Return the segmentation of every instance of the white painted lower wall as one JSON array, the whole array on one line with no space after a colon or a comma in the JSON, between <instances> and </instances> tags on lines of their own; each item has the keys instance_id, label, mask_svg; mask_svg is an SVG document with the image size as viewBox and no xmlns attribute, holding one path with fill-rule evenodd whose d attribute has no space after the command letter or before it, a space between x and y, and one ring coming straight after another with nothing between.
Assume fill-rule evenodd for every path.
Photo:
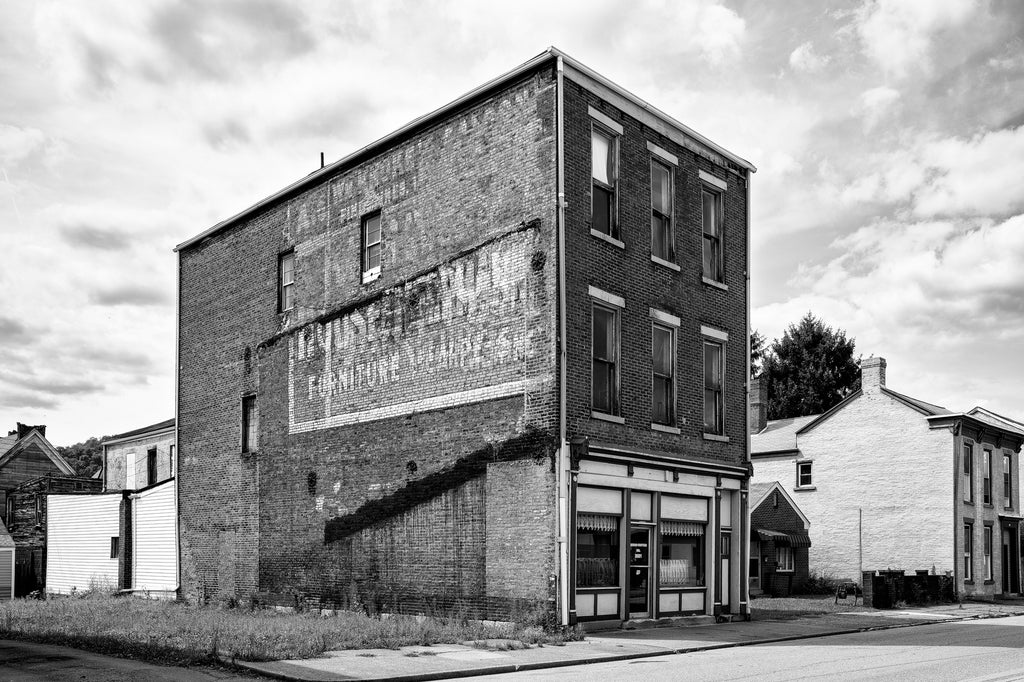
<instances>
[{"instance_id":1,"label":"white painted lower wall","mask_svg":"<svg viewBox=\"0 0 1024 682\"><path fill-rule=\"evenodd\" d=\"M120 494L107 495L49 495L47 499L47 548L45 585L47 592L66 594L74 590L83 591L93 587L116 590L118 578L118 559L110 557L112 537L119 537L119 516Z\"/></svg>"},{"instance_id":2,"label":"white painted lower wall","mask_svg":"<svg viewBox=\"0 0 1024 682\"><path fill-rule=\"evenodd\" d=\"M14 595L15 548L11 547L0 547L0 599L13 599Z\"/></svg>"},{"instance_id":3,"label":"white painted lower wall","mask_svg":"<svg viewBox=\"0 0 1024 682\"><path fill-rule=\"evenodd\" d=\"M173 480L133 496L133 532L134 541L132 583L132 590L165 593L172 593L177 589L178 583L175 487Z\"/></svg>"}]
</instances>

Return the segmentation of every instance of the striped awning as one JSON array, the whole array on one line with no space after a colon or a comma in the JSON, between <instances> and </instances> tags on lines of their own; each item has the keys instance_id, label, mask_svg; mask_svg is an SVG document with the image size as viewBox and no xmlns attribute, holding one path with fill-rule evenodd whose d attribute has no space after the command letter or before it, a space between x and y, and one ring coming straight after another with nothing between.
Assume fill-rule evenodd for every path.
<instances>
[{"instance_id":1,"label":"striped awning","mask_svg":"<svg viewBox=\"0 0 1024 682\"><path fill-rule=\"evenodd\" d=\"M675 521L661 521L661 528L662 535L677 536L703 536L705 532L705 527L703 523Z\"/></svg>"},{"instance_id":2,"label":"striped awning","mask_svg":"<svg viewBox=\"0 0 1024 682\"><path fill-rule=\"evenodd\" d=\"M618 529L618 518L614 516L597 514L584 514L582 513L577 515L577 526L578 530L597 532L616 532Z\"/></svg>"},{"instance_id":3,"label":"striped awning","mask_svg":"<svg viewBox=\"0 0 1024 682\"><path fill-rule=\"evenodd\" d=\"M804 532L784 532L765 529L754 529L762 541L772 541L779 545L788 546L795 548L808 547L812 545L808 534Z\"/></svg>"}]
</instances>

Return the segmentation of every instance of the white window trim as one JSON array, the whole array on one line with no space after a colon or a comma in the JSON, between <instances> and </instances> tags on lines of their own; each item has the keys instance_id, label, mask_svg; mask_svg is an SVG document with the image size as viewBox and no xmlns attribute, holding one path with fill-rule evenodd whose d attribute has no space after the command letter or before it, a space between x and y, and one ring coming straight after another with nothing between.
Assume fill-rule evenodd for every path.
<instances>
[{"instance_id":1,"label":"white window trim","mask_svg":"<svg viewBox=\"0 0 1024 682\"><path fill-rule=\"evenodd\" d=\"M701 335L708 338L723 342L729 342L728 332L714 328L702 325L700 329L701 331Z\"/></svg>"},{"instance_id":2,"label":"white window trim","mask_svg":"<svg viewBox=\"0 0 1024 682\"><path fill-rule=\"evenodd\" d=\"M711 174L703 170L699 170L698 174L701 181L723 191L727 191L728 185L726 181L722 180Z\"/></svg>"},{"instance_id":3,"label":"white window trim","mask_svg":"<svg viewBox=\"0 0 1024 682\"><path fill-rule=\"evenodd\" d=\"M378 266L367 271L363 271L361 280L363 284L367 284L376 280L380 278L381 272L381 268L382 267Z\"/></svg>"},{"instance_id":4,"label":"white window trim","mask_svg":"<svg viewBox=\"0 0 1024 682\"><path fill-rule=\"evenodd\" d=\"M621 297L604 291L593 286L588 286L588 293L590 297L596 299L613 306L621 309L625 309L626 305L625 299Z\"/></svg>"},{"instance_id":5,"label":"white window trim","mask_svg":"<svg viewBox=\"0 0 1024 682\"><path fill-rule=\"evenodd\" d=\"M589 233L593 236L603 240L621 249L625 249L625 243L619 240L595 229L591 228Z\"/></svg>"},{"instance_id":6,"label":"white window trim","mask_svg":"<svg viewBox=\"0 0 1024 682\"><path fill-rule=\"evenodd\" d=\"M679 165L678 157L655 144L648 141L647 144L647 149L654 155L658 157L662 160L676 166Z\"/></svg>"},{"instance_id":7,"label":"white window trim","mask_svg":"<svg viewBox=\"0 0 1024 682\"><path fill-rule=\"evenodd\" d=\"M649 308L650 317L659 322L666 325L678 328L681 326L681 321L679 317L653 308Z\"/></svg>"},{"instance_id":8,"label":"white window trim","mask_svg":"<svg viewBox=\"0 0 1024 682\"><path fill-rule=\"evenodd\" d=\"M666 433L677 435L681 435L681 429L672 426L651 422L651 430Z\"/></svg>"},{"instance_id":9,"label":"white window trim","mask_svg":"<svg viewBox=\"0 0 1024 682\"><path fill-rule=\"evenodd\" d=\"M722 282L717 281L709 278L705 276L702 276L702 280L704 284L712 286L720 289L724 291L728 291L729 289L727 285Z\"/></svg>"},{"instance_id":10,"label":"white window trim","mask_svg":"<svg viewBox=\"0 0 1024 682\"><path fill-rule=\"evenodd\" d=\"M673 270L677 272L681 272L681 267L677 264L663 259L657 256L652 254L650 257L652 262L668 268Z\"/></svg>"},{"instance_id":11,"label":"white window trim","mask_svg":"<svg viewBox=\"0 0 1024 682\"><path fill-rule=\"evenodd\" d=\"M791 564L789 568L782 568L782 561L777 561L778 565L777 572L784 573L791 573L795 571L795 554L792 547L784 547L788 552L789 557ZM777 546L776 548L777 556L779 551L782 547Z\"/></svg>"},{"instance_id":12,"label":"white window trim","mask_svg":"<svg viewBox=\"0 0 1024 682\"><path fill-rule=\"evenodd\" d=\"M804 459L796 462L796 481L795 490L815 490L814 481L813 459ZM802 485L800 482L800 473L801 465L805 464L811 465L811 484L807 485Z\"/></svg>"},{"instance_id":13,"label":"white window trim","mask_svg":"<svg viewBox=\"0 0 1024 682\"><path fill-rule=\"evenodd\" d=\"M590 117L617 135L623 135L624 129L622 125L610 117L591 106L588 106L588 113Z\"/></svg>"},{"instance_id":14,"label":"white window trim","mask_svg":"<svg viewBox=\"0 0 1024 682\"><path fill-rule=\"evenodd\" d=\"M620 416L594 410L592 410L591 417L599 420L606 421L618 424L625 424L625 419Z\"/></svg>"}]
</instances>

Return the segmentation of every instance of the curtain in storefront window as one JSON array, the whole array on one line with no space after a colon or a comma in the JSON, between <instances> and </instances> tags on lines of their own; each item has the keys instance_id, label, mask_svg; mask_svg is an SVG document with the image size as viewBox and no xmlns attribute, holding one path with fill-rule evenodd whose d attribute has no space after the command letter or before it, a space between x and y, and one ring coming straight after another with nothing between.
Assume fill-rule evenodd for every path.
<instances>
[{"instance_id":1,"label":"curtain in storefront window","mask_svg":"<svg viewBox=\"0 0 1024 682\"><path fill-rule=\"evenodd\" d=\"M701 523L676 521L662 521L661 526L661 531L663 535L674 536L703 536L705 532L705 526Z\"/></svg>"},{"instance_id":2,"label":"curtain in storefront window","mask_svg":"<svg viewBox=\"0 0 1024 682\"><path fill-rule=\"evenodd\" d=\"M577 514L577 529L592 532L615 532L618 528L618 519L614 516L595 514Z\"/></svg>"}]
</instances>

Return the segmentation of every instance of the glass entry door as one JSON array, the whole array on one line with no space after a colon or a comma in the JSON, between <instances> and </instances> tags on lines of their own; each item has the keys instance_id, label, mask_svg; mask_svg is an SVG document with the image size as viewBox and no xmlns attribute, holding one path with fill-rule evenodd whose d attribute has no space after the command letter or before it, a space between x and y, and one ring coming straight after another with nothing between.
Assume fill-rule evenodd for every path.
<instances>
[{"instance_id":1,"label":"glass entry door","mask_svg":"<svg viewBox=\"0 0 1024 682\"><path fill-rule=\"evenodd\" d=\"M632 527L630 534L629 563L629 614L631 618L640 617L650 617L651 613L650 605L651 563L650 541L651 533L651 528Z\"/></svg>"}]
</instances>

